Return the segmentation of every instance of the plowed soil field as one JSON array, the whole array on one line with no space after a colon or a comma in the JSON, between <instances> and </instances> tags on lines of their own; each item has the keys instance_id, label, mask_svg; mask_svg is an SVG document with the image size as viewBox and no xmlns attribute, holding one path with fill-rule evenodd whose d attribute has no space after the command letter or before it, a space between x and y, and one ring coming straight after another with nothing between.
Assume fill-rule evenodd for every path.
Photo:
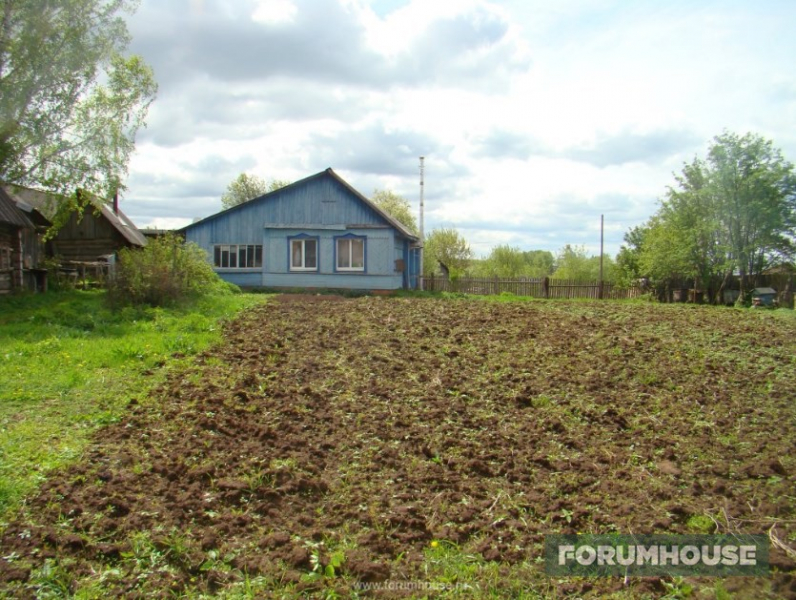
<instances>
[{"instance_id":1,"label":"plowed soil field","mask_svg":"<svg viewBox=\"0 0 796 600\"><path fill-rule=\"evenodd\" d=\"M770 533L785 546L796 547L796 406L796 321L782 314L702 307L572 302L495 302L468 300L281 296L228 325L224 344L201 356L191 368L171 377L154 395L132 404L122 421L103 429L79 464L51 478L0 535L0 589L13 596L82 591L86 598L114 593L132 597L234 593L243 595L396 596L438 594L363 583L437 581L461 596L659 596L696 585L696 597L714 597L719 588L744 597L796 597L795 562L777 545L771 549L772 577L759 579L695 580L549 579L541 562L544 535L556 533Z\"/></svg>"}]
</instances>

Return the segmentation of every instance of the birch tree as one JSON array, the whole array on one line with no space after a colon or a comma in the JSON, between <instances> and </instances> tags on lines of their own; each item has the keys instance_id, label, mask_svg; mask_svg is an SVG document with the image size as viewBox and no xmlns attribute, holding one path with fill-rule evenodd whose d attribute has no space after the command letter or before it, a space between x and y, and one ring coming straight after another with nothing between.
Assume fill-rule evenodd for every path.
<instances>
[{"instance_id":1,"label":"birch tree","mask_svg":"<svg viewBox=\"0 0 796 600\"><path fill-rule=\"evenodd\" d=\"M135 9L135 2L128 0L3 0L0 6L0 177L4 182L42 188L79 203L79 189L107 199L123 188L129 160L134 148L136 131L141 127L157 89L152 71L139 56L125 56L130 37L123 16Z\"/></svg>"}]
</instances>

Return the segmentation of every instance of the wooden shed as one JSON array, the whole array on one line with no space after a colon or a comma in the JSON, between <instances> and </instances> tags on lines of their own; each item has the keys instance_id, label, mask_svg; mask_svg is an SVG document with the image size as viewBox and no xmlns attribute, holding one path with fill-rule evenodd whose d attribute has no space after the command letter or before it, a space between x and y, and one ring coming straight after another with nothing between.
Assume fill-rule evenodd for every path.
<instances>
[{"instance_id":1,"label":"wooden shed","mask_svg":"<svg viewBox=\"0 0 796 600\"><path fill-rule=\"evenodd\" d=\"M119 209L118 201L109 202L93 201L93 207L88 205L80 218L75 212L52 239L47 251L66 264L107 263L107 257L115 254L124 247L144 247L148 241L127 216ZM36 209L50 219L54 213L56 208L55 201L51 195L41 191L15 187L13 192L16 197Z\"/></svg>"},{"instance_id":2,"label":"wooden shed","mask_svg":"<svg viewBox=\"0 0 796 600\"><path fill-rule=\"evenodd\" d=\"M35 231L35 225L27 215L17 207L16 202L4 189L0 187L0 294L5 294L17 289L22 289L24 284L24 262L25 252L24 237Z\"/></svg>"},{"instance_id":3,"label":"wooden shed","mask_svg":"<svg viewBox=\"0 0 796 600\"><path fill-rule=\"evenodd\" d=\"M774 307L777 303L777 291L770 287L757 287L752 292L752 306Z\"/></svg>"}]
</instances>

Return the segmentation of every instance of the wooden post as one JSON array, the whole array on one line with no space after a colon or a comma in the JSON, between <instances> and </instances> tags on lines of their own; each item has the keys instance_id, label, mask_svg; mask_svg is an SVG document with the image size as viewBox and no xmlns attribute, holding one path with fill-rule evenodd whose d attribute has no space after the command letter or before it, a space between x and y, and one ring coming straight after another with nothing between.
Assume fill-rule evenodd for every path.
<instances>
[{"instance_id":1,"label":"wooden post","mask_svg":"<svg viewBox=\"0 0 796 600\"><path fill-rule=\"evenodd\" d=\"M419 227L420 251L419 262L420 260L419 275L420 275L419 282L421 291L425 289L424 274L424 246L425 242L424 229L424 157L420 156L420 203L419 207L420 217Z\"/></svg>"},{"instance_id":2,"label":"wooden post","mask_svg":"<svg viewBox=\"0 0 796 600\"><path fill-rule=\"evenodd\" d=\"M604 215L601 215L600 247L599 279L598 295L598 299L603 299L603 266L604 244Z\"/></svg>"},{"instance_id":3,"label":"wooden post","mask_svg":"<svg viewBox=\"0 0 796 600\"><path fill-rule=\"evenodd\" d=\"M542 294L543 298L548 299L549 299L549 277L545 276L543 280L542 281Z\"/></svg>"},{"instance_id":4,"label":"wooden post","mask_svg":"<svg viewBox=\"0 0 796 600\"><path fill-rule=\"evenodd\" d=\"M16 261L16 265L12 265L13 270L11 274L11 289L24 289L24 249L22 228L17 229L17 238Z\"/></svg>"}]
</instances>

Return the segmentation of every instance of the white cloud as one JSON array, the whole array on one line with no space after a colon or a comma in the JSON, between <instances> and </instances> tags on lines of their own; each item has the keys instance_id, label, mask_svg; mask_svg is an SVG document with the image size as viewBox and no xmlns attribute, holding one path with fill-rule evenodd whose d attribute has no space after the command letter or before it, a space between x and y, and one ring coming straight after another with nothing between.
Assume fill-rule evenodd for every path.
<instances>
[{"instance_id":1,"label":"white cloud","mask_svg":"<svg viewBox=\"0 0 796 600\"><path fill-rule=\"evenodd\" d=\"M268 24L273 24L288 23L294 21L298 9L296 5L289 0L259 0L255 9L252 15L252 19L256 22Z\"/></svg>"},{"instance_id":2,"label":"white cloud","mask_svg":"<svg viewBox=\"0 0 796 600\"><path fill-rule=\"evenodd\" d=\"M146 222L142 221L138 228L147 229L154 229L164 231L179 229L186 226L192 222L192 219L182 218L167 218L155 217Z\"/></svg>"},{"instance_id":3,"label":"white cloud","mask_svg":"<svg viewBox=\"0 0 796 600\"><path fill-rule=\"evenodd\" d=\"M352 1L347 3L356 13L366 29L365 39L369 47L383 55L393 57L399 54L411 52L422 39L440 23L451 23L460 19L470 22L474 31L484 30L494 23L506 23L506 13L496 5L478 0L438 0L431 2L424 0L412 0L382 18L378 16L368 3Z\"/></svg>"}]
</instances>

